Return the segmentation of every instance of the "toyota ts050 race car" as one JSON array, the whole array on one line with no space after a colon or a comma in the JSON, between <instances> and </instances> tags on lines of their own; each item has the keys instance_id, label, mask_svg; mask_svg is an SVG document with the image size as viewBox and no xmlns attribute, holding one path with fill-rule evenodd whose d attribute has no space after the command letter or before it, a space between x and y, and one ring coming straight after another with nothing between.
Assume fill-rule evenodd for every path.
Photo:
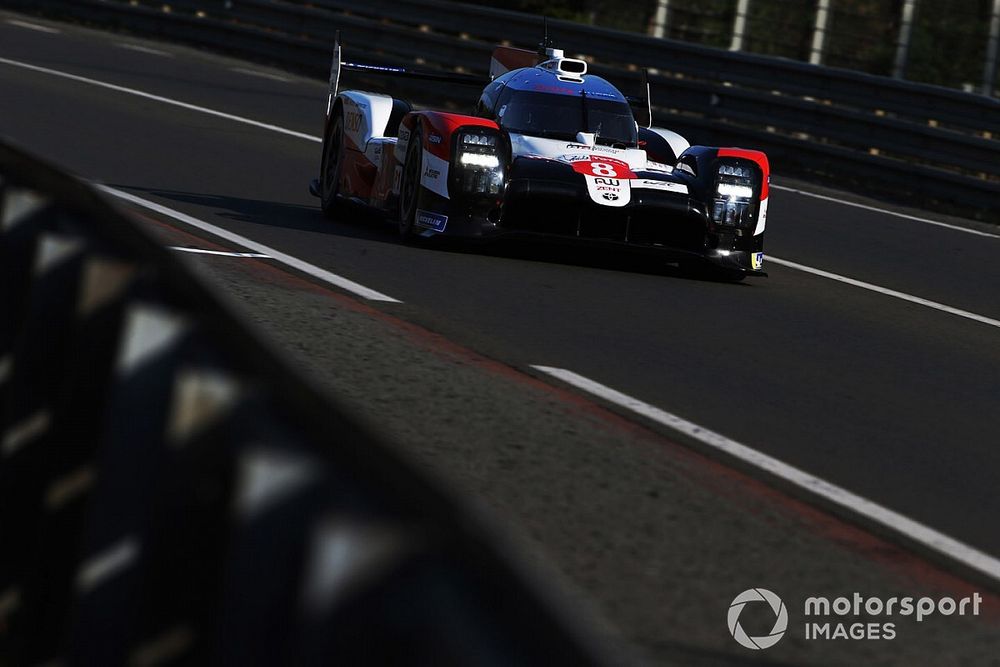
<instances>
[{"instance_id":1,"label":"toyota ts050 race car","mask_svg":"<svg viewBox=\"0 0 1000 667\"><path fill-rule=\"evenodd\" d=\"M587 63L543 44L538 53L505 47L494 50L490 76L471 115L426 110L414 111L406 101L382 94L350 90L337 91L342 70L408 76L441 82L470 84L472 77L342 62L338 38L331 76L320 175L309 187L329 217L345 199L377 209L397 221L402 237L454 236L485 239L521 234L614 244L660 251L678 261L698 260L731 279L761 274L768 199L769 164L764 153L745 149L692 146L679 135L666 129L638 126L628 98L606 80L588 72ZM643 102L649 106L647 84Z\"/></svg>"}]
</instances>

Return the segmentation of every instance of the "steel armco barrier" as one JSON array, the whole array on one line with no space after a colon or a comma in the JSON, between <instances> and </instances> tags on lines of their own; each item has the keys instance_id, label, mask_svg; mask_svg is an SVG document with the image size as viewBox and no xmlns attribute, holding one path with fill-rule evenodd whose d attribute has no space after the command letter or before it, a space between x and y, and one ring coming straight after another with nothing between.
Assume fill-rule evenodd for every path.
<instances>
[{"instance_id":1,"label":"steel armco barrier","mask_svg":"<svg viewBox=\"0 0 1000 667\"><path fill-rule=\"evenodd\" d=\"M696 143L745 145L767 151L777 173L864 191L897 201L1000 222L995 203L1000 195L1000 175L994 166L1000 145L1000 101L989 97L773 57L727 51L562 21L549 21L550 34L568 53L588 56L597 70L627 88L638 84L637 65L655 68L651 81L657 123L678 130ZM540 18L504 10L440 0L178 0L167 3L144 0L50 0L43 6L52 12L221 49L325 78L334 32L342 30L349 53L391 64L412 64L485 74L493 44L504 42L534 48L542 34ZM39 9L28 0L4 0L8 5ZM393 82L395 92L426 92Z\"/></svg>"},{"instance_id":2,"label":"steel armco barrier","mask_svg":"<svg viewBox=\"0 0 1000 667\"><path fill-rule=\"evenodd\" d=\"M90 187L0 143L0 638L0 664L226 664L237 665L416 664L437 665L596 664L604 662L583 628L509 552L487 522L430 483L274 357L172 256Z\"/></svg>"}]
</instances>

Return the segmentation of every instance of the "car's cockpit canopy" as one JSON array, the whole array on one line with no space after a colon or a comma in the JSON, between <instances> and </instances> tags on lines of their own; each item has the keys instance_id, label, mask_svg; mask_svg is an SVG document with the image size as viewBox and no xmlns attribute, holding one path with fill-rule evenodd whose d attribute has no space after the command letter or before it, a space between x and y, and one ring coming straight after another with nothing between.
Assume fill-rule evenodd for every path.
<instances>
[{"instance_id":1,"label":"car's cockpit canopy","mask_svg":"<svg viewBox=\"0 0 1000 667\"><path fill-rule=\"evenodd\" d=\"M577 141L577 133L595 134L595 144L622 147L635 147L637 143L637 126L631 109L625 98L614 86L597 76L591 75L574 80L539 67L515 70L500 76L485 90L479 106L479 113L493 118L508 132L533 136L571 141Z\"/></svg>"}]
</instances>

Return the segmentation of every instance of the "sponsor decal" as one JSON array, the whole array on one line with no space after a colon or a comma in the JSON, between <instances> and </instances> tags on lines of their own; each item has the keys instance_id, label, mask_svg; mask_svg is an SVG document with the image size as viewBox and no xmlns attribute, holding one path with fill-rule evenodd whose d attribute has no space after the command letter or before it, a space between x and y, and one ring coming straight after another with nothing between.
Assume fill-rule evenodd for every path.
<instances>
[{"instance_id":1,"label":"sponsor decal","mask_svg":"<svg viewBox=\"0 0 1000 667\"><path fill-rule=\"evenodd\" d=\"M547 84L538 83L533 85L532 89L537 91L550 93L571 95L577 92L573 87L564 87Z\"/></svg>"},{"instance_id":2,"label":"sponsor decal","mask_svg":"<svg viewBox=\"0 0 1000 667\"><path fill-rule=\"evenodd\" d=\"M444 232L448 221L448 216L429 211L420 209L416 210L415 226L420 227L438 232Z\"/></svg>"},{"instance_id":3,"label":"sponsor decal","mask_svg":"<svg viewBox=\"0 0 1000 667\"><path fill-rule=\"evenodd\" d=\"M683 194L689 194L688 186L684 184L667 181L662 181L651 179L636 179L630 184L634 188L648 189L672 192Z\"/></svg>"},{"instance_id":4,"label":"sponsor decal","mask_svg":"<svg viewBox=\"0 0 1000 667\"><path fill-rule=\"evenodd\" d=\"M402 168L401 166L397 165L394 170L392 185L392 194L398 195L400 191Z\"/></svg>"},{"instance_id":5,"label":"sponsor decal","mask_svg":"<svg viewBox=\"0 0 1000 667\"><path fill-rule=\"evenodd\" d=\"M618 149L613 147L600 145L590 146L583 144L570 143L566 145L566 149L593 151L612 154L621 154L625 152L623 149Z\"/></svg>"},{"instance_id":6,"label":"sponsor decal","mask_svg":"<svg viewBox=\"0 0 1000 667\"><path fill-rule=\"evenodd\" d=\"M589 195L594 202L601 205L613 207L621 207L627 205L630 200L630 194L629 181L624 179L590 175L584 174L587 185Z\"/></svg>"},{"instance_id":7,"label":"sponsor decal","mask_svg":"<svg viewBox=\"0 0 1000 667\"><path fill-rule=\"evenodd\" d=\"M363 121L363 116L360 112L350 111L345 114L345 126L348 131L354 133L360 132Z\"/></svg>"},{"instance_id":8,"label":"sponsor decal","mask_svg":"<svg viewBox=\"0 0 1000 667\"><path fill-rule=\"evenodd\" d=\"M382 141L376 140L368 141L368 147L365 153L367 159L375 165L381 165L381 161L383 150L383 145Z\"/></svg>"},{"instance_id":9,"label":"sponsor decal","mask_svg":"<svg viewBox=\"0 0 1000 667\"><path fill-rule=\"evenodd\" d=\"M436 156L426 149L422 150L422 158L421 185L432 192L444 198L449 198L448 184L449 162Z\"/></svg>"},{"instance_id":10,"label":"sponsor decal","mask_svg":"<svg viewBox=\"0 0 1000 667\"><path fill-rule=\"evenodd\" d=\"M754 270L759 270L763 267L764 252L755 252L751 254L751 265Z\"/></svg>"},{"instance_id":11,"label":"sponsor decal","mask_svg":"<svg viewBox=\"0 0 1000 667\"><path fill-rule=\"evenodd\" d=\"M411 131L405 127L401 126L398 132L398 140L397 140L394 152L394 156L398 162L402 162L405 160L405 156L408 146L411 134Z\"/></svg>"},{"instance_id":12,"label":"sponsor decal","mask_svg":"<svg viewBox=\"0 0 1000 667\"><path fill-rule=\"evenodd\" d=\"M672 173L674 169L672 166L662 163L651 161L647 161L647 169L651 171L656 171L668 173Z\"/></svg>"},{"instance_id":13,"label":"sponsor decal","mask_svg":"<svg viewBox=\"0 0 1000 667\"><path fill-rule=\"evenodd\" d=\"M442 137L435 133L431 132L428 136L428 141L433 144L440 144L442 141Z\"/></svg>"}]
</instances>

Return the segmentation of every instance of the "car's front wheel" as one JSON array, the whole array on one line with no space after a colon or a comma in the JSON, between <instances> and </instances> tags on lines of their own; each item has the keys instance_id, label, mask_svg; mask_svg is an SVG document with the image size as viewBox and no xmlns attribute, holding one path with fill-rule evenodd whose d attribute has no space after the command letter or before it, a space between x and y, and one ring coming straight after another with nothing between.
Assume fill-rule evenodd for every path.
<instances>
[{"instance_id":1,"label":"car's front wheel","mask_svg":"<svg viewBox=\"0 0 1000 667\"><path fill-rule=\"evenodd\" d=\"M422 135L418 125L411 133L403 168L400 186L399 209L399 234L405 240L413 239L415 222L419 205L420 181L422 170Z\"/></svg>"}]
</instances>

